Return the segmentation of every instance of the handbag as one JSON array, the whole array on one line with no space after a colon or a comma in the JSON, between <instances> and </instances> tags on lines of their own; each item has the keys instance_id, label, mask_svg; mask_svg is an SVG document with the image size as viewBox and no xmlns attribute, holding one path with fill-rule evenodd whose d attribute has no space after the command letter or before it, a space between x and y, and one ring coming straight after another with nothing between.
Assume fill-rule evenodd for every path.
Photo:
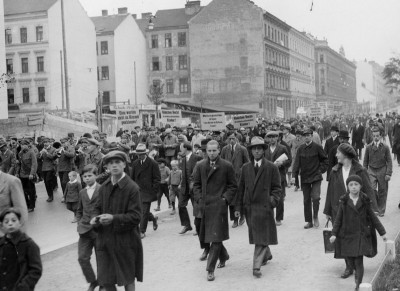
<instances>
[{"instance_id":1,"label":"handbag","mask_svg":"<svg viewBox=\"0 0 400 291\"><path fill-rule=\"evenodd\" d=\"M335 251L335 244L330 242L330 238L332 235L332 227L329 227L330 220L332 225L332 222L330 218L327 221L323 230L323 234L324 246L325 253L334 253Z\"/></svg>"}]
</instances>

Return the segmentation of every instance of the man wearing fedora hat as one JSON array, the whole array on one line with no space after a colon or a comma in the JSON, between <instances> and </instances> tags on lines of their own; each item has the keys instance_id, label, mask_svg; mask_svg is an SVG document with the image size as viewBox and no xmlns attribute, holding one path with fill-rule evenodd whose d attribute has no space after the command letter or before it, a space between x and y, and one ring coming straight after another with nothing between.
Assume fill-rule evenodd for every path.
<instances>
[{"instance_id":1,"label":"man wearing fedora hat","mask_svg":"<svg viewBox=\"0 0 400 291\"><path fill-rule=\"evenodd\" d=\"M292 162L292 158L286 146L282 145L278 143L279 132L275 131L269 131L266 136L269 138L269 143L267 148L265 151L265 158L269 161L273 163L278 167L281 179L280 178L281 186L281 198L276 208L276 225L281 226L284 215L284 201L286 194L285 189L287 185L286 176L286 171L290 166ZM286 160L279 161L278 159L286 154Z\"/></svg>"},{"instance_id":2,"label":"man wearing fedora hat","mask_svg":"<svg viewBox=\"0 0 400 291\"><path fill-rule=\"evenodd\" d=\"M3 173L7 173L11 175L14 175L16 169L17 163L16 157L14 153L9 149L5 140L4 139L0 139L0 169Z\"/></svg>"},{"instance_id":3,"label":"man wearing fedora hat","mask_svg":"<svg viewBox=\"0 0 400 291\"><path fill-rule=\"evenodd\" d=\"M141 197L142 203L142 217L140 225L141 237L144 239L147 228L148 221L153 221L153 230L157 230L158 226L157 219L159 218L154 216L150 211L151 203L157 200L157 196L159 189L159 185L161 181L161 175L159 167L157 162L147 156L149 152L144 143L139 143L136 148L134 152L139 158L133 162L132 167L131 176L132 180L138 184L140 188L139 192Z\"/></svg>"},{"instance_id":4,"label":"man wearing fedora hat","mask_svg":"<svg viewBox=\"0 0 400 291\"><path fill-rule=\"evenodd\" d=\"M337 126L332 126L330 130L331 134L331 137L326 140L324 148L325 153L329 156L330 151L333 146L341 144L340 143L338 137L339 130Z\"/></svg>"},{"instance_id":5,"label":"man wearing fedora hat","mask_svg":"<svg viewBox=\"0 0 400 291\"><path fill-rule=\"evenodd\" d=\"M358 157L361 161L362 157L362 150L364 147L363 139L364 135L365 128L364 127L360 122L361 121L357 118L356 117L354 126L353 126L351 131L352 141L352 145L356 150L356 152L358 153Z\"/></svg>"},{"instance_id":6,"label":"man wearing fedora hat","mask_svg":"<svg viewBox=\"0 0 400 291\"><path fill-rule=\"evenodd\" d=\"M327 177L327 181L329 181L329 179L331 172L332 168L338 163L338 160L336 156L338 146L343 143L349 144L349 138L350 140L349 132L346 130L340 130L338 136L339 144L336 144L333 146L328 154L328 162Z\"/></svg>"},{"instance_id":7,"label":"man wearing fedora hat","mask_svg":"<svg viewBox=\"0 0 400 291\"><path fill-rule=\"evenodd\" d=\"M249 232L249 240L250 244L255 244L253 260L253 275L258 278L261 277L261 273L260 268L273 258L268 245L277 245L277 231L273 214L273 210L278 204L281 197L281 185L280 181L281 177L277 166L263 157L267 146L261 137L256 136L252 138L251 142L248 148L251 153L252 160L243 166L235 202L236 210L235 214L238 218L243 212L245 214Z\"/></svg>"},{"instance_id":8,"label":"man wearing fedora hat","mask_svg":"<svg viewBox=\"0 0 400 291\"><path fill-rule=\"evenodd\" d=\"M228 144L222 148L221 154L221 158L230 162L233 166L235 173L235 177L237 182L239 182L241 171L242 166L249 161L249 157L248 152L246 148L239 144L237 137L235 133L231 133L227 140ZM244 224L245 220L244 215L240 216L240 221L235 215L235 208L232 204L229 208L230 215L230 219L233 223L232 228L236 228L239 224L240 225Z\"/></svg>"}]
</instances>

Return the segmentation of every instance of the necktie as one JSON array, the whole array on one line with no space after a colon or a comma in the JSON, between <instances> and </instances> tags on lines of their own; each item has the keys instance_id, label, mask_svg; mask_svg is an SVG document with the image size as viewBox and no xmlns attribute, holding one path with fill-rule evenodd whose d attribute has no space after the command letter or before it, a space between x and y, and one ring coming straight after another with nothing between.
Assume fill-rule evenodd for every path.
<instances>
[{"instance_id":1,"label":"necktie","mask_svg":"<svg viewBox=\"0 0 400 291\"><path fill-rule=\"evenodd\" d=\"M231 158L233 158L234 152L234 148L232 145L231 152Z\"/></svg>"},{"instance_id":2,"label":"necktie","mask_svg":"<svg viewBox=\"0 0 400 291\"><path fill-rule=\"evenodd\" d=\"M257 162L255 165L255 169L254 167L255 171L256 176L258 174L259 166Z\"/></svg>"}]
</instances>

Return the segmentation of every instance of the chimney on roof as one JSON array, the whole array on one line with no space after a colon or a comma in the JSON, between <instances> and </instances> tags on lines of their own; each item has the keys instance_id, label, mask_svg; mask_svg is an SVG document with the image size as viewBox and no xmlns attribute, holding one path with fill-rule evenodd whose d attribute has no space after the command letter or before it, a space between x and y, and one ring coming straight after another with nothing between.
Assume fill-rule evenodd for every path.
<instances>
[{"instance_id":1,"label":"chimney on roof","mask_svg":"<svg viewBox=\"0 0 400 291\"><path fill-rule=\"evenodd\" d=\"M133 18L136 19L137 19L137 14L132 14Z\"/></svg>"},{"instance_id":2,"label":"chimney on roof","mask_svg":"<svg viewBox=\"0 0 400 291\"><path fill-rule=\"evenodd\" d=\"M147 19L151 17L152 15L152 13L151 12L148 12L140 14L142 15L142 19Z\"/></svg>"},{"instance_id":3,"label":"chimney on roof","mask_svg":"<svg viewBox=\"0 0 400 291\"><path fill-rule=\"evenodd\" d=\"M201 5L201 1L187 1L186 5L185 6L185 11L186 15L193 15L199 12L200 10Z\"/></svg>"},{"instance_id":4,"label":"chimney on roof","mask_svg":"<svg viewBox=\"0 0 400 291\"><path fill-rule=\"evenodd\" d=\"M127 14L128 12L128 8L126 7L120 7L122 8L118 8L118 14Z\"/></svg>"},{"instance_id":5,"label":"chimney on roof","mask_svg":"<svg viewBox=\"0 0 400 291\"><path fill-rule=\"evenodd\" d=\"M102 16L108 16L108 10L102 10Z\"/></svg>"}]
</instances>

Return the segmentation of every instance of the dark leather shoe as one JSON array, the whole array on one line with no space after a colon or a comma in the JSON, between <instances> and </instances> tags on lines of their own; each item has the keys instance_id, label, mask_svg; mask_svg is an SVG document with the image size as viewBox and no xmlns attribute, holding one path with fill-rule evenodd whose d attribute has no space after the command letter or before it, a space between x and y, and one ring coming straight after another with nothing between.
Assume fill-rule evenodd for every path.
<instances>
[{"instance_id":1,"label":"dark leather shoe","mask_svg":"<svg viewBox=\"0 0 400 291\"><path fill-rule=\"evenodd\" d=\"M254 269L253 272L253 276L257 278L260 278L262 275L261 271L258 269Z\"/></svg>"},{"instance_id":2,"label":"dark leather shoe","mask_svg":"<svg viewBox=\"0 0 400 291\"><path fill-rule=\"evenodd\" d=\"M347 268L341 276L341 278L345 279L349 277L353 274L353 270L348 269Z\"/></svg>"},{"instance_id":3,"label":"dark leather shoe","mask_svg":"<svg viewBox=\"0 0 400 291\"><path fill-rule=\"evenodd\" d=\"M144 239L146 237L145 233L141 233L141 239Z\"/></svg>"},{"instance_id":4,"label":"dark leather shoe","mask_svg":"<svg viewBox=\"0 0 400 291\"><path fill-rule=\"evenodd\" d=\"M309 222L304 226L304 229L308 229L313 228L313 224Z\"/></svg>"},{"instance_id":5,"label":"dark leather shoe","mask_svg":"<svg viewBox=\"0 0 400 291\"><path fill-rule=\"evenodd\" d=\"M235 220L232 226L232 228L234 228L238 227L238 222L239 221Z\"/></svg>"},{"instance_id":6,"label":"dark leather shoe","mask_svg":"<svg viewBox=\"0 0 400 291\"><path fill-rule=\"evenodd\" d=\"M180 230L182 231L178 233L180 234L185 234L187 232L192 230L192 227L184 226L182 230Z\"/></svg>"},{"instance_id":7,"label":"dark leather shoe","mask_svg":"<svg viewBox=\"0 0 400 291\"><path fill-rule=\"evenodd\" d=\"M205 250L204 251L200 258L200 261L204 261L207 260L208 255L209 253L209 251Z\"/></svg>"},{"instance_id":8,"label":"dark leather shoe","mask_svg":"<svg viewBox=\"0 0 400 291\"><path fill-rule=\"evenodd\" d=\"M207 276L207 280L210 281L214 281L215 279L214 272L208 272Z\"/></svg>"},{"instance_id":9,"label":"dark leather shoe","mask_svg":"<svg viewBox=\"0 0 400 291\"><path fill-rule=\"evenodd\" d=\"M97 280L93 282L92 282L89 287L87 291L94 291L95 290L98 285L99 287Z\"/></svg>"},{"instance_id":10,"label":"dark leather shoe","mask_svg":"<svg viewBox=\"0 0 400 291\"><path fill-rule=\"evenodd\" d=\"M28 212L34 212L34 208L30 208L29 207Z\"/></svg>"},{"instance_id":11,"label":"dark leather shoe","mask_svg":"<svg viewBox=\"0 0 400 291\"><path fill-rule=\"evenodd\" d=\"M53 198L49 198L45 201L50 202L54 201L53 200Z\"/></svg>"},{"instance_id":12,"label":"dark leather shoe","mask_svg":"<svg viewBox=\"0 0 400 291\"><path fill-rule=\"evenodd\" d=\"M243 216L241 216L239 220L239 224L240 226L244 224L245 222L245 217Z\"/></svg>"},{"instance_id":13,"label":"dark leather shoe","mask_svg":"<svg viewBox=\"0 0 400 291\"><path fill-rule=\"evenodd\" d=\"M153 224L153 229L155 232L158 228L158 224L157 220L158 222L158 217L154 217Z\"/></svg>"},{"instance_id":14,"label":"dark leather shoe","mask_svg":"<svg viewBox=\"0 0 400 291\"><path fill-rule=\"evenodd\" d=\"M224 268L226 264L226 261L229 260L230 256L229 258L229 255L227 255L226 259L222 261L221 259L220 262L217 267L218 268Z\"/></svg>"},{"instance_id":15,"label":"dark leather shoe","mask_svg":"<svg viewBox=\"0 0 400 291\"><path fill-rule=\"evenodd\" d=\"M268 261L272 260L273 256L271 255L268 257L264 260L263 259L262 266L266 265Z\"/></svg>"}]
</instances>

